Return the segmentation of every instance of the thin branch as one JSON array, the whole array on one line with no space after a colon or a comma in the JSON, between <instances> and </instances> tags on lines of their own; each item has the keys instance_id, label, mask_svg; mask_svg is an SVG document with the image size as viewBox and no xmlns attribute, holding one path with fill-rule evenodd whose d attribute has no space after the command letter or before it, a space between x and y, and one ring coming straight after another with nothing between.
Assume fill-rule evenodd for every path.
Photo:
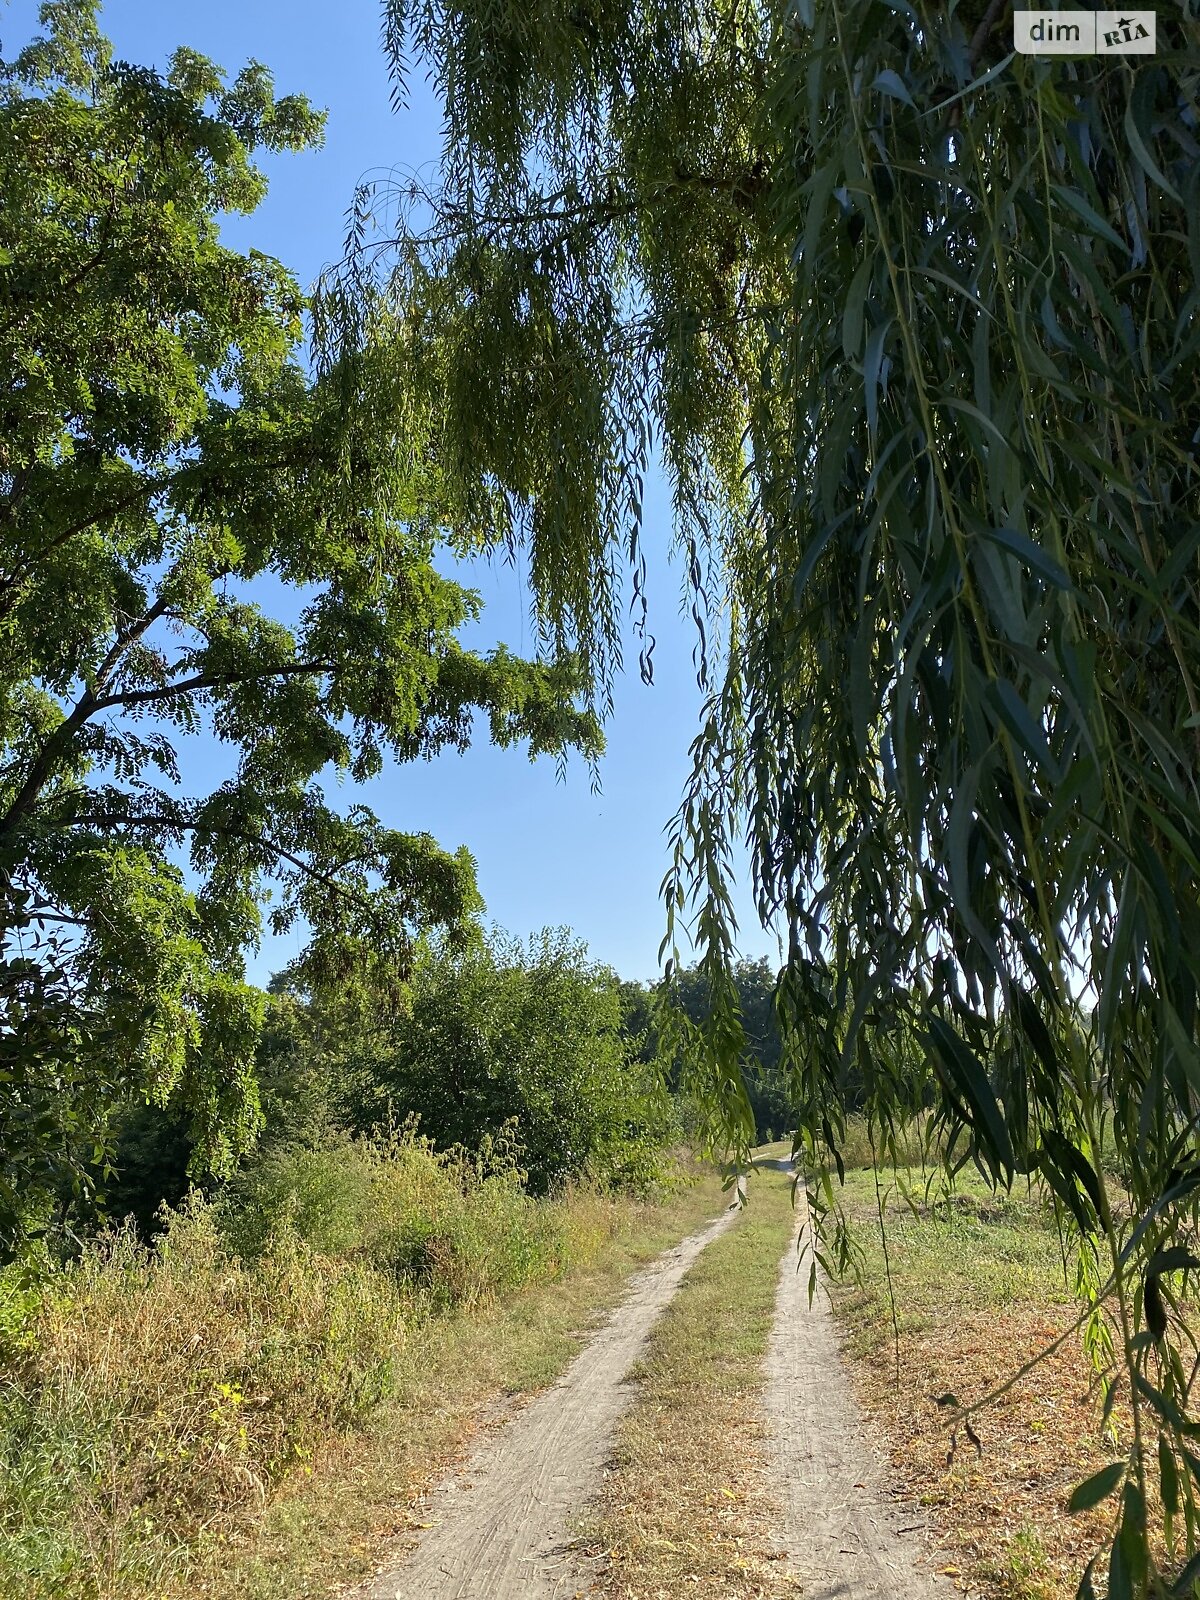
<instances>
[{"instance_id":1,"label":"thin branch","mask_svg":"<svg viewBox=\"0 0 1200 1600\"><path fill-rule=\"evenodd\" d=\"M338 881L336 874L363 857L357 857L325 870L320 869L264 834L216 822L160 814L99 812L79 814L63 820L62 827L111 826L143 827L181 833L209 833L236 839L256 846L295 868L311 881L336 892L365 910L372 910L371 898Z\"/></svg>"},{"instance_id":2,"label":"thin branch","mask_svg":"<svg viewBox=\"0 0 1200 1600\"><path fill-rule=\"evenodd\" d=\"M63 297L71 294L102 262L110 244L119 203L128 196L128 184L122 194L113 193L108 209L100 224L98 245L93 255L67 277L55 285L52 292ZM29 296L29 304L23 309L19 309L0 325L0 336L7 337L32 311L44 309L46 295Z\"/></svg>"},{"instance_id":3,"label":"thin branch","mask_svg":"<svg viewBox=\"0 0 1200 1600\"><path fill-rule=\"evenodd\" d=\"M372 256L405 247L428 249L473 235L493 240L506 231L552 224L568 229L577 222L592 230L647 210L688 188L698 188L711 193L752 194L763 179L763 172L751 166L730 176L679 171L671 181L632 197L611 196L601 200L580 200L567 205L568 191L539 196L533 206L520 210L473 212L467 206L449 205L428 190L410 190L409 198L422 200L436 214L436 224L423 234L384 237L353 253ZM560 231L553 242L562 243L568 234Z\"/></svg>"},{"instance_id":4,"label":"thin branch","mask_svg":"<svg viewBox=\"0 0 1200 1600\"><path fill-rule=\"evenodd\" d=\"M114 642L98 669L92 689L94 694L102 694L109 684L122 656L130 645L141 639L153 624L169 611L170 600L166 592L160 594L159 599L151 605L143 615L123 631L118 633ZM169 587L169 579L164 585L164 591Z\"/></svg>"},{"instance_id":5,"label":"thin branch","mask_svg":"<svg viewBox=\"0 0 1200 1600\"><path fill-rule=\"evenodd\" d=\"M33 565L69 541L102 521L115 516L170 486L182 476L187 469L180 470L157 478L141 480L137 489L104 506L91 510L27 556L9 573L0 578L0 600L17 586Z\"/></svg>"},{"instance_id":6,"label":"thin branch","mask_svg":"<svg viewBox=\"0 0 1200 1600\"><path fill-rule=\"evenodd\" d=\"M1008 0L991 0L969 43L967 55L970 69L973 71L979 57L990 35L1008 4Z\"/></svg>"},{"instance_id":7,"label":"thin branch","mask_svg":"<svg viewBox=\"0 0 1200 1600\"><path fill-rule=\"evenodd\" d=\"M104 695L90 686L41 748L15 798L0 821L0 835L10 830L15 822L29 811L80 729L99 711L169 701L191 692L269 678L319 674L335 670L335 664L321 661L278 665L257 671L225 674L203 673L171 685ZM170 602L161 596L147 612L118 636L99 669L96 688L100 688L111 677L125 650L168 610Z\"/></svg>"},{"instance_id":8,"label":"thin branch","mask_svg":"<svg viewBox=\"0 0 1200 1600\"><path fill-rule=\"evenodd\" d=\"M143 501L167 490L202 467L203 463L196 460L189 460L172 471L140 480L136 488L107 504L95 507L20 561L12 571L0 577L0 616L4 615L14 602L8 596L35 564L74 538L100 523L118 515ZM305 458L294 449L274 459L257 464L261 470L271 471Z\"/></svg>"},{"instance_id":9,"label":"thin branch","mask_svg":"<svg viewBox=\"0 0 1200 1600\"><path fill-rule=\"evenodd\" d=\"M157 702L176 698L181 695L201 690L229 686L269 678L328 673L336 670L336 663L325 661L310 661L266 667L259 670L236 673L205 673L162 687L117 692L97 699L91 709L98 710Z\"/></svg>"}]
</instances>

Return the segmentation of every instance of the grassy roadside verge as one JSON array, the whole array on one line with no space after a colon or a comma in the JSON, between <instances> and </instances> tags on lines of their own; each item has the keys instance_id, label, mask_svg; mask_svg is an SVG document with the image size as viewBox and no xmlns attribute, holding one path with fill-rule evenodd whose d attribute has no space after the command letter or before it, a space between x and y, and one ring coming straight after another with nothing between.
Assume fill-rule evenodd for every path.
<instances>
[{"instance_id":1,"label":"grassy roadside verge","mask_svg":"<svg viewBox=\"0 0 1200 1600\"><path fill-rule=\"evenodd\" d=\"M989 1600L1071 1600L1085 1562L1107 1535L1105 1512L1069 1515L1066 1503L1072 1487L1109 1458L1097 1436L1098 1408L1088 1364L1075 1337L976 1420L982 1452L963 1440L948 1463L949 1431L932 1397L951 1391L965 1403L985 1395L1074 1321L1078 1308L1066 1286L1057 1236L1036 1198L998 1198L966 1181L950 1205L920 1206L916 1216L899 1200L890 1175L882 1175L889 1256L898 1317L899 1380L872 1171L849 1171L842 1197L864 1256L864 1286L835 1288L834 1304L847 1336L846 1348L861 1403L888 1446L896 1473L927 1509L945 1570L963 1592Z\"/></svg>"},{"instance_id":2,"label":"grassy roadside verge","mask_svg":"<svg viewBox=\"0 0 1200 1600\"><path fill-rule=\"evenodd\" d=\"M329 1442L314 1457L309 1472L284 1483L252 1526L233 1537L202 1540L187 1571L176 1584L155 1592L155 1600L272 1600L339 1593L377 1569L397 1542L422 1525L422 1496L461 1453L479 1429L499 1422L505 1398L529 1395L551 1382L565 1367L601 1316L619 1299L629 1275L719 1212L723 1199L718 1178L706 1169L695 1182L654 1205L626 1199L609 1202L620 1214L588 1260L575 1262L561 1277L432 1323L421 1340L405 1347L393 1396L373 1412L364 1427Z\"/></svg>"},{"instance_id":3,"label":"grassy roadside verge","mask_svg":"<svg viewBox=\"0 0 1200 1600\"><path fill-rule=\"evenodd\" d=\"M185 1204L149 1247L125 1229L86 1243L77 1257L0 1272L0 1596L5 1600L185 1600L331 1594L370 1570L389 1539L414 1520L420 1491L468 1436L488 1402L539 1387L560 1370L633 1269L719 1211L722 1201L716 1174L675 1185L658 1204L580 1186L543 1200L529 1196L512 1161L437 1151L410 1131L381 1147L361 1142L285 1152L262 1168L251 1194Z\"/></svg>"},{"instance_id":4,"label":"grassy roadside verge","mask_svg":"<svg viewBox=\"0 0 1200 1600\"><path fill-rule=\"evenodd\" d=\"M648 1353L635 1372L638 1396L616 1432L613 1461L596 1508L582 1532L582 1545L599 1561L600 1573L591 1592L618 1600L669 1600L719 1595L722 1600L771 1600L799 1592L783 1570L782 1552L771 1534L772 1511L760 1405L763 1357L772 1324L779 1262L794 1227L788 1177L763 1170L751 1179L750 1204L733 1228L707 1247L651 1336Z\"/></svg>"}]
</instances>

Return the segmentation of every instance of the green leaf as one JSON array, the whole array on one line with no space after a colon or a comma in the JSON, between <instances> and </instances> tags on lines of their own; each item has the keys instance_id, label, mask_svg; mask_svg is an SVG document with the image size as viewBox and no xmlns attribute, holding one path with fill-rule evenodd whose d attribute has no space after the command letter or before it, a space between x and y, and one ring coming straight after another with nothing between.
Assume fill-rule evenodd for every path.
<instances>
[{"instance_id":1,"label":"green leaf","mask_svg":"<svg viewBox=\"0 0 1200 1600\"><path fill-rule=\"evenodd\" d=\"M1180 1431L1187 1431L1189 1427L1187 1419L1173 1400L1156 1387L1139 1371L1134 1373L1134 1383L1139 1393L1143 1395L1154 1411L1170 1426Z\"/></svg>"},{"instance_id":2,"label":"green leaf","mask_svg":"<svg viewBox=\"0 0 1200 1600\"><path fill-rule=\"evenodd\" d=\"M1172 1600L1193 1600L1196 1585L1200 1580L1200 1552L1196 1552L1185 1564L1171 1581L1168 1593Z\"/></svg>"},{"instance_id":3,"label":"green leaf","mask_svg":"<svg viewBox=\"0 0 1200 1600\"><path fill-rule=\"evenodd\" d=\"M1145 1503L1141 1490L1133 1479L1127 1479L1124 1487L1121 1522L1113 1553L1115 1562L1119 1559L1130 1596L1144 1594L1147 1573L1148 1557ZM1113 1586L1113 1570L1110 1566L1110 1600Z\"/></svg>"},{"instance_id":4,"label":"green leaf","mask_svg":"<svg viewBox=\"0 0 1200 1600\"><path fill-rule=\"evenodd\" d=\"M996 679L989 684L988 697L1000 720L1036 766L1040 766L1052 780L1057 780L1059 773L1058 765L1053 759L1044 731L1036 721L1014 685L1006 679Z\"/></svg>"},{"instance_id":5,"label":"green leaf","mask_svg":"<svg viewBox=\"0 0 1200 1600\"><path fill-rule=\"evenodd\" d=\"M1064 591L1072 588L1070 579L1054 557L1026 536L1013 529L1005 527L987 528L983 533L990 541L1015 555L1032 571L1036 573L1053 587Z\"/></svg>"},{"instance_id":6,"label":"green leaf","mask_svg":"<svg viewBox=\"0 0 1200 1600\"><path fill-rule=\"evenodd\" d=\"M1126 1542L1119 1534L1113 1543L1110 1554L1109 1580L1106 1600L1135 1600L1134 1582L1127 1554Z\"/></svg>"},{"instance_id":7,"label":"green leaf","mask_svg":"<svg viewBox=\"0 0 1200 1600\"><path fill-rule=\"evenodd\" d=\"M850 700L855 739L861 755L865 758L870 753L872 721L876 709L872 681L872 670L874 649L875 605L871 604L865 608L852 642L850 668Z\"/></svg>"},{"instance_id":8,"label":"green leaf","mask_svg":"<svg viewBox=\"0 0 1200 1600\"><path fill-rule=\"evenodd\" d=\"M1184 1445L1180 1444L1179 1448L1188 1468L1190 1474L1197 1487L1200 1488L1200 1459Z\"/></svg>"},{"instance_id":9,"label":"green leaf","mask_svg":"<svg viewBox=\"0 0 1200 1600\"><path fill-rule=\"evenodd\" d=\"M1127 242L1118 235L1108 222L1103 219L1083 196L1076 191L1060 185L1052 184L1051 191L1057 198L1078 216L1087 223L1092 232L1127 253L1129 248Z\"/></svg>"},{"instance_id":10,"label":"green leaf","mask_svg":"<svg viewBox=\"0 0 1200 1600\"><path fill-rule=\"evenodd\" d=\"M1078 1183L1090 1201L1095 1217L1100 1216L1102 1209L1101 1193L1098 1175L1081 1150L1057 1130L1048 1127L1042 1134L1043 1146L1063 1171L1069 1173Z\"/></svg>"},{"instance_id":11,"label":"green leaf","mask_svg":"<svg viewBox=\"0 0 1200 1600\"><path fill-rule=\"evenodd\" d=\"M877 431L878 417L878 397L884 348L888 333L894 319L890 316L872 328L868 336L863 363L865 406L869 433L873 439Z\"/></svg>"},{"instance_id":12,"label":"green leaf","mask_svg":"<svg viewBox=\"0 0 1200 1600\"><path fill-rule=\"evenodd\" d=\"M1124 116L1124 129L1135 157L1148 176L1173 199L1183 205L1182 198L1157 165L1150 153L1148 145L1150 113L1155 90L1155 71L1139 71Z\"/></svg>"},{"instance_id":13,"label":"green leaf","mask_svg":"<svg viewBox=\"0 0 1200 1600\"><path fill-rule=\"evenodd\" d=\"M842 169L841 155L836 155L823 164L807 181L804 187L806 211L800 251L805 276L810 277L814 270L814 258L830 199Z\"/></svg>"},{"instance_id":14,"label":"green leaf","mask_svg":"<svg viewBox=\"0 0 1200 1600\"><path fill-rule=\"evenodd\" d=\"M842 333L842 345L843 353L848 361L855 361L858 357L862 344L866 298L874 270L874 262L869 256L859 264L851 280L843 310Z\"/></svg>"},{"instance_id":15,"label":"green leaf","mask_svg":"<svg viewBox=\"0 0 1200 1600\"><path fill-rule=\"evenodd\" d=\"M1129 1464L1124 1461L1116 1461L1107 1465L1077 1485L1069 1497L1068 1508L1072 1513L1088 1510L1115 1492L1123 1480Z\"/></svg>"},{"instance_id":16,"label":"green leaf","mask_svg":"<svg viewBox=\"0 0 1200 1600\"><path fill-rule=\"evenodd\" d=\"M1058 1055L1052 1036L1032 997L1024 988L1014 987L1014 1009L1016 1023L1032 1046L1047 1075L1047 1082L1057 1083L1060 1067Z\"/></svg>"},{"instance_id":17,"label":"green leaf","mask_svg":"<svg viewBox=\"0 0 1200 1600\"><path fill-rule=\"evenodd\" d=\"M843 514L821 527L805 548L800 566L793 581L793 603L799 606L805 589L822 554L829 544L838 528L848 520L848 512Z\"/></svg>"},{"instance_id":18,"label":"green leaf","mask_svg":"<svg viewBox=\"0 0 1200 1600\"><path fill-rule=\"evenodd\" d=\"M1200 1259L1186 1247L1181 1245L1173 1245L1156 1250L1147 1264L1146 1271L1148 1275L1160 1276L1167 1273L1200 1267Z\"/></svg>"},{"instance_id":19,"label":"green leaf","mask_svg":"<svg viewBox=\"0 0 1200 1600\"><path fill-rule=\"evenodd\" d=\"M1013 443L1005 434L993 419L982 411L978 405L962 397L943 395L939 402L942 406L970 417L982 426L992 442L1006 455L1020 455Z\"/></svg>"},{"instance_id":20,"label":"green leaf","mask_svg":"<svg viewBox=\"0 0 1200 1600\"><path fill-rule=\"evenodd\" d=\"M1075 1600L1097 1600L1092 1574L1096 1559L1094 1556L1088 1563L1082 1575L1076 1591Z\"/></svg>"},{"instance_id":21,"label":"green leaf","mask_svg":"<svg viewBox=\"0 0 1200 1600\"><path fill-rule=\"evenodd\" d=\"M873 82L873 87L915 109L915 105L908 89L901 77L893 69L885 69L877 74Z\"/></svg>"},{"instance_id":22,"label":"green leaf","mask_svg":"<svg viewBox=\"0 0 1200 1600\"><path fill-rule=\"evenodd\" d=\"M1011 1173L1015 1165L1011 1142L992 1087L980 1062L954 1030L940 1018L932 1018L930 1024L929 1038L934 1051L973 1111L976 1130L998 1164Z\"/></svg>"},{"instance_id":23,"label":"green leaf","mask_svg":"<svg viewBox=\"0 0 1200 1600\"><path fill-rule=\"evenodd\" d=\"M1178 1469L1174 1453L1164 1437L1160 1436L1158 1443L1158 1452L1160 1491L1163 1508L1168 1517L1173 1517L1178 1514L1180 1506Z\"/></svg>"}]
</instances>

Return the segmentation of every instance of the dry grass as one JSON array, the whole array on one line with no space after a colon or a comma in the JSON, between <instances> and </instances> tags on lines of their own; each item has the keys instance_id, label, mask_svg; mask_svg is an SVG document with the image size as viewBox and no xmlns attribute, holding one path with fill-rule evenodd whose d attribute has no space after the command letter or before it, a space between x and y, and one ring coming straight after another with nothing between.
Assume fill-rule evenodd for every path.
<instances>
[{"instance_id":1,"label":"dry grass","mask_svg":"<svg viewBox=\"0 0 1200 1600\"><path fill-rule=\"evenodd\" d=\"M733 1228L708 1247L652 1335L647 1356L637 1369L638 1397L617 1430L613 1456L596 1513L582 1539L601 1569L589 1593L621 1600L776 1600L798 1593L773 1532L778 1512L771 1496L760 1399L763 1357L773 1318L778 1266L794 1224L787 1178L767 1171L752 1179L749 1207Z\"/></svg>"},{"instance_id":2,"label":"dry grass","mask_svg":"<svg viewBox=\"0 0 1200 1600\"><path fill-rule=\"evenodd\" d=\"M298 1171L282 1215L243 1259L233 1253L209 1206L178 1216L156 1251L118 1235L44 1280L0 1326L8 1344L0 1419L0 1595L27 1600L175 1600L179 1597L325 1594L369 1566L406 1507L496 1394L540 1385L565 1364L590 1313L617 1295L626 1273L719 1206L717 1180L681 1188L661 1207L580 1189L552 1202L530 1201L508 1173L467 1173L412 1140L388 1156L340 1154L336 1168Z\"/></svg>"},{"instance_id":3,"label":"dry grass","mask_svg":"<svg viewBox=\"0 0 1200 1600\"><path fill-rule=\"evenodd\" d=\"M1109 1457L1099 1438L1099 1408L1090 1367L1075 1337L975 1420L982 1450L961 1438L951 1461L946 1419L931 1397L953 1392L964 1405L985 1395L1074 1321L1078 1308L1064 1286L1058 1240L1035 1201L996 1203L967 1192L949 1210L928 1210L918 1218L894 1204L886 1210L889 1250L899 1316L899 1382L878 1230L872 1177L850 1174L844 1194L866 1257L864 1288L835 1290L835 1306L846 1328L857 1391L907 1489L928 1508L942 1566L963 1592L993 1600L1070 1600L1087 1561L1107 1536L1107 1512L1070 1515L1065 1504L1073 1487Z\"/></svg>"},{"instance_id":4,"label":"dry grass","mask_svg":"<svg viewBox=\"0 0 1200 1600\"><path fill-rule=\"evenodd\" d=\"M628 1276L713 1215L721 1203L719 1180L708 1171L658 1204L578 1193L570 1200L576 1227L594 1238L590 1255L579 1250L565 1275L476 1307L468 1314L440 1317L404 1347L393 1396L372 1413L367 1428L328 1437L313 1456L310 1473L291 1476L273 1495L254 1524L224 1536L216 1531L195 1550L185 1580L162 1594L162 1600L289 1600L343 1593L387 1563L396 1544L422 1525L425 1494L484 1430L500 1426L513 1407L554 1380L622 1292Z\"/></svg>"},{"instance_id":5,"label":"dry grass","mask_svg":"<svg viewBox=\"0 0 1200 1600\"><path fill-rule=\"evenodd\" d=\"M881 1152L881 1146L888 1143L894 1150L896 1162L901 1165L919 1166L927 1152L926 1147L929 1136L927 1115L923 1113L909 1122L897 1124L889 1140L881 1141L877 1134L873 1145L866 1118L860 1115L849 1115L838 1147L846 1171L872 1169L877 1158L884 1161L890 1158Z\"/></svg>"}]
</instances>

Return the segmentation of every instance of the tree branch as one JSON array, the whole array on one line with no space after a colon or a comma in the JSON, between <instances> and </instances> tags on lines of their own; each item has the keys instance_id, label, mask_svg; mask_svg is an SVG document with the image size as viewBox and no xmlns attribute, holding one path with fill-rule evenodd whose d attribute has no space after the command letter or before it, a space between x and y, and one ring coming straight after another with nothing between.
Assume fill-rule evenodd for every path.
<instances>
[{"instance_id":1,"label":"tree branch","mask_svg":"<svg viewBox=\"0 0 1200 1600\"><path fill-rule=\"evenodd\" d=\"M247 672L198 674L191 678L159 687L115 693L96 699L92 711L170 700L186 693L256 681L265 678L320 674L336 671L336 663L324 661L312 661L275 666Z\"/></svg>"},{"instance_id":2,"label":"tree branch","mask_svg":"<svg viewBox=\"0 0 1200 1600\"><path fill-rule=\"evenodd\" d=\"M193 460L168 473L140 480L136 488L108 504L94 508L21 560L13 570L0 578L0 616L6 615L13 602L6 598L35 564L72 539L100 522L117 515L169 488L198 469L199 463ZM297 451L293 450L273 460L259 463L260 468L268 471L288 466L298 458Z\"/></svg>"},{"instance_id":3,"label":"tree branch","mask_svg":"<svg viewBox=\"0 0 1200 1600\"><path fill-rule=\"evenodd\" d=\"M240 840L265 850L278 859L294 867L311 881L336 892L366 911L372 910L372 900L337 879L336 875L348 866L369 859L360 854L323 871L266 835L220 823L156 814L99 812L80 814L64 820L63 826L82 827L99 825L141 827L184 833L210 833Z\"/></svg>"},{"instance_id":4,"label":"tree branch","mask_svg":"<svg viewBox=\"0 0 1200 1600\"><path fill-rule=\"evenodd\" d=\"M153 624L168 612L171 601L163 592L139 619L118 635L97 671L93 688L93 694L101 695L108 686L122 655L129 646L141 639Z\"/></svg>"},{"instance_id":5,"label":"tree branch","mask_svg":"<svg viewBox=\"0 0 1200 1600\"><path fill-rule=\"evenodd\" d=\"M0 838L11 831L16 822L30 811L46 783L67 752L76 734L96 713L108 709L164 702L195 691L270 678L335 671L335 664L323 661L279 665L245 673L206 673L166 686L104 695L89 687L62 723L54 730L34 759L23 784L0 821ZM110 678L127 646L143 636L153 622L166 613L171 602L161 596L137 621L119 635L99 668L97 688Z\"/></svg>"},{"instance_id":6,"label":"tree branch","mask_svg":"<svg viewBox=\"0 0 1200 1600\"><path fill-rule=\"evenodd\" d=\"M0 578L0 602L17 586L33 565L63 545L103 520L119 514L177 481L186 469L181 469L164 477L140 481L137 489L109 504L92 510L82 518L71 524L17 564L11 572ZM0 616L11 607L11 601L6 601Z\"/></svg>"},{"instance_id":7,"label":"tree branch","mask_svg":"<svg viewBox=\"0 0 1200 1600\"><path fill-rule=\"evenodd\" d=\"M1007 5L1008 0L991 0L969 43L967 53L969 66L973 70L980 55L991 33Z\"/></svg>"}]
</instances>

